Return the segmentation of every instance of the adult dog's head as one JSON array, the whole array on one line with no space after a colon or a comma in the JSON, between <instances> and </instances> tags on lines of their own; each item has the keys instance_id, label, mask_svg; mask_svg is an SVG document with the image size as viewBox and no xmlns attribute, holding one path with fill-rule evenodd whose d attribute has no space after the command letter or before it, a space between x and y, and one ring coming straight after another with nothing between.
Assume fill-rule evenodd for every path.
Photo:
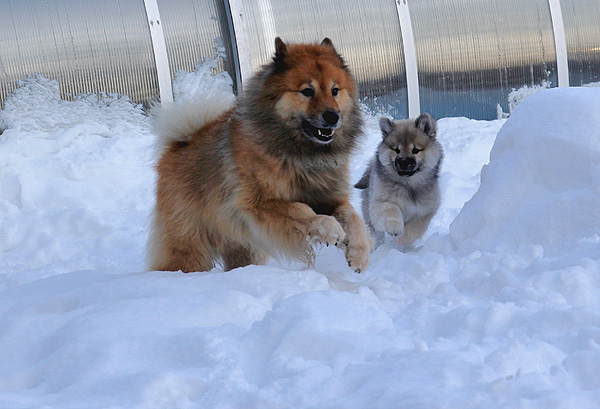
<instances>
[{"instance_id":1,"label":"adult dog's head","mask_svg":"<svg viewBox=\"0 0 600 409\"><path fill-rule=\"evenodd\" d=\"M357 89L355 81L344 61L329 39L325 38L320 44L286 44L278 37L275 41L275 54L271 63L267 65L246 90L255 105L254 117L260 115L268 123L279 128L278 134L286 133L290 139L285 142L319 149L329 145L341 147L348 145L348 138L353 139L360 130L362 123L357 98Z\"/></svg>"}]
</instances>

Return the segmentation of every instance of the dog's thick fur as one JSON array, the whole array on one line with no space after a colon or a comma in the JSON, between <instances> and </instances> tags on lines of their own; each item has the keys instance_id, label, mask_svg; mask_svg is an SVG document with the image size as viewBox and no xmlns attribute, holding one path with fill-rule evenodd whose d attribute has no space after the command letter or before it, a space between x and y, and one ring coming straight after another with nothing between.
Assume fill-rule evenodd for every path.
<instances>
[{"instance_id":1,"label":"dog's thick fur","mask_svg":"<svg viewBox=\"0 0 600 409\"><path fill-rule=\"evenodd\" d=\"M362 118L357 100L356 84L347 67L328 38L320 44L286 44L277 37L275 55L272 63L265 65L248 83L243 95L225 112L217 116L218 108L227 109L228 101L209 101L192 109L177 105L158 114L159 129L164 145L157 169L156 207L148 247L148 267L153 270L206 271L220 262L226 270L251 264L262 264L271 256L282 256L311 263L315 260L313 246L316 242L344 247L349 266L357 272L366 270L373 242L362 220L350 204L349 158L362 131Z\"/></svg>"},{"instance_id":2,"label":"dog's thick fur","mask_svg":"<svg viewBox=\"0 0 600 409\"><path fill-rule=\"evenodd\" d=\"M365 221L375 238L377 246L385 241L385 233L395 237L395 243L401 247L409 247L418 239L422 237L439 207L441 200L438 177L443 157L443 150L436 138L436 123L429 113L424 113L415 120L392 121L386 118L379 120L383 138L364 175L355 187L362 189L362 208Z\"/></svg>"}]
</instances>

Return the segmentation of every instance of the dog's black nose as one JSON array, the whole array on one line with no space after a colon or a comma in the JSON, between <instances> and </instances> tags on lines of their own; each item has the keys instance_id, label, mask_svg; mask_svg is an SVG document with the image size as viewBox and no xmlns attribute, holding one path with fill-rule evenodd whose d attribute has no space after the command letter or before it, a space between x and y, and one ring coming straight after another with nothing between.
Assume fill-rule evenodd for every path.
<instances>
[{"instance_id":1,"label":"dog's black nose","mask_svg":"<svg viewBox=\"0 0 600 409\"><path fill-rule=\"evenodd\" d=\"M337 125L340 118L339 114L337 112L331 111L326 111L324 112L323 112L322 116L324 120L329 126L333 126Z\"/></svg>"},{"instance_id":2,"label":"dog's black nose","mask_svg":"<svg viewBox=\"0 0 600 409\"><path fill-rule=\"evenodd\" d=\"M397 171L403 171L405 172L414 170L416 166L416 160L413 158L407 158L397 157L395 160L394 164L396 168Z\"/></svg>"}]
</instances>

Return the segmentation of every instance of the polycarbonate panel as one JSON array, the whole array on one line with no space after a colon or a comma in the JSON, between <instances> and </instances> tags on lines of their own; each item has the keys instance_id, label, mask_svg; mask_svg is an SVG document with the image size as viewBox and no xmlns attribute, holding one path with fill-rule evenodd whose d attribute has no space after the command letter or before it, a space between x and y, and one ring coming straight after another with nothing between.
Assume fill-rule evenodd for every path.
<instances>
[{"instance_id":1,"label":"polycarbonate panel","mask_svg":"<svg viewBox=\"0 0 600 409\"><path fill-rule=\"evenodd\" d=\"M144 5L141 0L111 0L93 1L71 0L0 0L0 78L0 101L4 101L20 80L29 74L41 74L45 77L58 80L63 98L69 98L77 94L89 92L96 93L100 92L125 94L135 101L144 102L158 94L157 78Z\"/></svg>"},{"instance_id":2,"label":"polycarbonate panel","mask_svg":"<svg viewBox=\"0 0 600 409\"><path fill-rule=\"evenodd\" d=\"M172 77L178 70L193 71L197 64L208 58L224 57L218 61L217 72L227 71L235 81L235 70L232 53L232 44L223 0L159 0L158 4L161 15Z\"/></svg>"},{"instance_id":3,"label":"polycarbonate panel","mask_svg":"<svg viewBox=\"0 0 600 409\"><path fill-rule=\"evenodd\" d=\"M413 0L408 3L414 31L420 87L421 111L430 111L435 117L464 116L480 119L495 119L500 110L510 112L508 101L512 91L525 87L557 86L557 63L548 0L524 0L517 2L502 2L495 0ZM145 103L158 97L159 91L151 39L143 0L0 0L0 104L22 79L36 73L58 80L63 98L86 92L126 93L133 101ZM373 110L399 118L407 116L406 71L397 5L391 0L322 0L236 0L236 19L244 23L245 36L237 40L249 44L253 69L271 60L274 49L274 37L280 35L286 42L319 42L325 37L330 37L356 76L362 101ZM157 0L161 14L171 72L194 69L200 61L220 55L224 57L216 71L226 70L235 80L239 72L235 62L225 0ZM600 84L600 0L561 0L567 43L571 85Z\"/></svg>"},{"instance_id":4,"label":"polycarbonate panel","mask_svg":"<svg viewBox=\"0 0 600 409\"><path fill-rule=\"evenodd\" d=\"M418 60L421 104L421 111L431 112L435 117L462 116L483 119L495 119L498 114L498 104L504 112L508 112L508 93L524 86L540 86L548 82L552 86L557 86L556 57L550 12L547 0L530 0L514 2L502 2L495 0L421 0L410 2L410 7Z\"/></svg>"},{"instance_id":5,"label":"polycarbonate panel","mask_svg":"<svg viewBox=\"0 0 600 409\"><path fill-rule=\"evenodd\" d=\"M577 86L593 84L600 87L600 1L596 0L561 0L561 5L566 34L568 58L570 78L570 85Z\"/></svg>"},{"instance_id":6,"label":"polycarbonate panel","mask_svg":"<svg viewBox=\"0 0 600 409\"><path fill-rule=\"evenodd\" d=\"M360 97L367 106L397 117L407 117L407 100L405 68L399 20L395 3L388 0L369 1L359 0L346 1L332 0L319 1L311 0L249 0L244 2L245 23L249 34L252 53L252 63L255 70L272 58L274 51L274 38L279 35L285 42L320 42L324 37L329 37L338 51L342 54L358 82Z\"/></svg>"}]
</instances>

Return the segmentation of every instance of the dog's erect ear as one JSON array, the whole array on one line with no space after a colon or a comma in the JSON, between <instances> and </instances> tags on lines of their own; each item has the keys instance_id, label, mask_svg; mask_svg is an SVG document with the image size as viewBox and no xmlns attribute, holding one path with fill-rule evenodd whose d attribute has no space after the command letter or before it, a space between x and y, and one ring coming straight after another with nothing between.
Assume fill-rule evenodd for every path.
<instances>
[{"instance_id":1,"label":"dog's erect ear","mask_svg":"<svg viewBox=\"0 0 600 409\"><path fill-rule=\"evenodd\" d=\"M284 56L286 53L287 55L287 47L280 37L276 37L275 42L276 57L277 56L279 55Z\"/></svg>"},{"instance_id":2,"label":"dog's erect ear","mask_svg":"<svg viewBox=\"0 0 600 409\"><path fill-rule=\"evenodd\" d=\"M274 64L277 71L282 71L286 69L286 64L285 60L288 54L287 48L286 44L282 41L280 37L276 37L275 42L275 55L273 59Z\"/></svg>"},{"instance_id":3,"label":"dog's erect ear","mask_svg":"<svg viewBox=\"0 0 600 409\"><path fill-rule=\"evenodd\" d=\"M324 38L320 45L323 46L335 49L332 42L328 37Z\"/></svg>"},{"instance_id":4,"label":"dog's erect ear","mask_svg":"<svg viewBox=\"0 0 600 409\"><path fill-rule=\"evenodd\" d=\"M396 126L393 121L387 118L383 117L379 120L380 130L381 128L383 138L387 137L390 133L392 130L396 128Z\"/></svg>"},{"instance_id":5,"label":"dog's erect ear","mask_svg":"<svg viewBox=\"0 0 600 409\"><path fill-rule=\"evenodd\" d=\"M435 119L428 113L422 113L415 121L415 126L424 133L428 135L430 138L435 139L437 130L437 125Z\"/></svg>"},{"instance_id":6,"label":"dog's erect ear","mask_svg":"<svg viewBox=\"0 0 600 409\"><path fill-rule=\"evenodd\" d=\"M326 37L326 38L322 39L324 40L319 44L324 47L329 48L334 52L340 61L342 66L342 68L347 70L348 68L344 59L341 55L342 54L338 53L330 39Z\"/></svg>"}]
</instances>

